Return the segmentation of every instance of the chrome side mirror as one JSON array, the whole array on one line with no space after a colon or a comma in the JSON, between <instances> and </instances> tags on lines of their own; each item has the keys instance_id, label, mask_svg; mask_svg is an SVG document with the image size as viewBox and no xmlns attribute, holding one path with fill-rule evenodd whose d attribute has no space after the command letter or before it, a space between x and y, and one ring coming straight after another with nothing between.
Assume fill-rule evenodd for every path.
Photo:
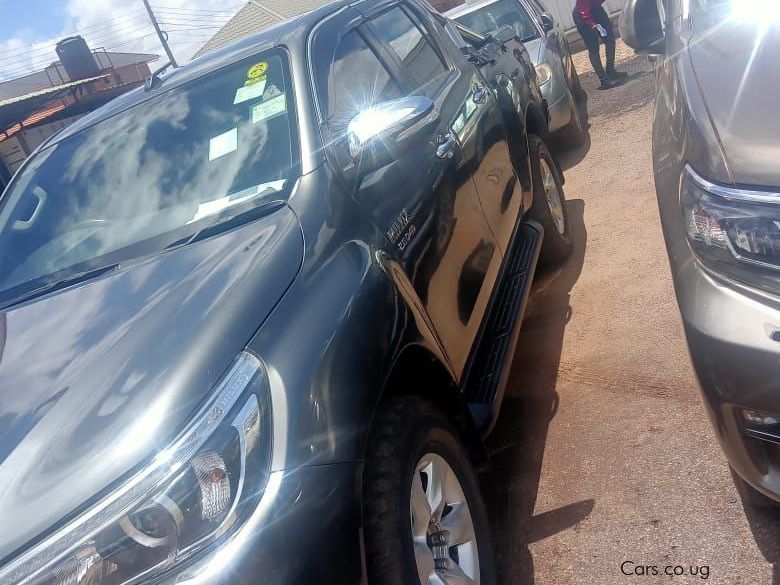
<instances>
[{"instance_id":1,"label":"chrome side mirror","mask_svg":"<svg viewBox=\"0 0 780 585\"><path fill-rule=\"evenodd\" d=\"M429 98L422 96L412 96L386 102L373 106L358 113L350 122L347 129L350 156L356 161L361 156L372 141L380 137L400 133L409 128L427 115L433 110L434 104Z\"/></svg>"},{"instance_id":2,"label":"chrome side mirror","mask_svg":"<svg viewBox=\"0 0 780 585\"><path fill-rule=\"evenodd\" d=\"M627 0L619 21L619 28L621 37L625 43L636 51L652 54L662 54L665 49L665 35L663 26L662 11L657 0Z\"/></svg>"}]
</instances>

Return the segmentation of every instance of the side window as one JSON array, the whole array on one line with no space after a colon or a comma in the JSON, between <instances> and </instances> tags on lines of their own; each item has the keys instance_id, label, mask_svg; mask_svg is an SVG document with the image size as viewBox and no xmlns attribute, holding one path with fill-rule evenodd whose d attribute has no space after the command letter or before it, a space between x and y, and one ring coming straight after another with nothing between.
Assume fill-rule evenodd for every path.
<instances>
[{"instance_id":1,"label":"side window","mask_svg":"<svg viewBox=\"0 0 780 585\"><path fill-rule=\"evenodd\" d=\"M373 51L357 31L353 30L345 35L337 46L329 78L327 96L327 118L331 125L346 127L351 119L360 111L378 103L399 98L402 94L401 90Z\"/></svg>"},{"instance_id":2,"label":"side window","mask_svg":"<svg viewBox=\"0 0 780 585\"><path fill-rule=\"evenodd\" d=\"M546 12L548 12L542 3L538 0L530 0L531 3L536 9L540 14Z\"/></svg>"},{"instance_id":3,"label":"side window","mask_svg":"<svg viewBox=\"0 0 780 585\"><path fill-rule=\"evenodd\" d=\"M336 49L328 80L328 86L324 96L325 103L320 104L322 111L326 113L328 129L341 165L344 169L349 162L347 151L346 133L349 123L357 113L376 104L400 98L402 91L374 52L367 44L357 30L352 30L342 38Z\"/></svg>"},{"instance_id":4,"label":"side window","mask_svg":"<svg viewBox=\"0 0 780 585\"><path fill-rule=\"evenodd\" d=\"M424 34L422 26L405 10L400 7L396 7L374 18L371 22L380 40L387 44L397 55L403 66L404 74L409 80L411 91L429 95L434 92L444 78L449 75L449 69L431 43Z\"/></svg>"}]
</instances>

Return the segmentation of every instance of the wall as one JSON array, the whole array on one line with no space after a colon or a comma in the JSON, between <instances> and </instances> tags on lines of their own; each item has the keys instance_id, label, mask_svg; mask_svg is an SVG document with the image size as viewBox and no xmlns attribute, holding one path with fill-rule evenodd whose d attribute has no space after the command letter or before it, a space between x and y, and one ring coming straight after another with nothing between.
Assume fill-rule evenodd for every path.
<instances>
[{"instance_id":1,"label":"wall","mask_svg":"<svg viewBox=\"0 0 780 585\"><path fill-rule=\"evenodd\" d=\"M574 25L572 17L572 12L575 4L575 0L541 0L541 2L547 9L566 30L573 29ZM441 11L445 11L456 6L463 4L465 0L428 0L434 7ZM625 0L607 0L604 4L605 9L611 14L622 10Z\"/></svg>"},{"instance_id":2,"label":"wall","mask_svg":"<svg viewBox=\"0 0 780 585\"><path fill-rule=\"evenodd\" d=\"M547 9L566 30L574 27L572 16L572 12L575 2L574 0L540 0ZM611 14L622 10L624 4L624 0L606 0L604 7L607 12Z\"/></svg>"}]
</instances>

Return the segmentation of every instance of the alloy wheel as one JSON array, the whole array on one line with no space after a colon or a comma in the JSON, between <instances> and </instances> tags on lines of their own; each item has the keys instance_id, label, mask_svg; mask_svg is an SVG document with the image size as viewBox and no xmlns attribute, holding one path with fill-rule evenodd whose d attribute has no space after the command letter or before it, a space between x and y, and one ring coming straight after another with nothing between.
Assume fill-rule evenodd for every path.
<instances>
[{"instance_id":1,"label":"alloy wheel","mask_svg":"<svg viewBox=\"0 0 780 585\"><path fill-rule=\"evenodd\" d=\"M420 458L416 466L411 487L410 508L411 528L415 558L421 585L480 585L479 555L473 519L461 484L457 476L445 459L435 453L429 453Z\"/></svg>"},{"instance_id":2,"label":"alloy wheel","mask_svg":"<svg viewBox=\"0 0 780 585\"><path fill-rule=\"evenodd\" d=\"M552 170L547 160L541 157L540 164L542 179L542 183L544 190L546 201L556 228L561 235L565 234L566 228L566 224L563 206L563 201Z\"/></svg>"}]
</instances>

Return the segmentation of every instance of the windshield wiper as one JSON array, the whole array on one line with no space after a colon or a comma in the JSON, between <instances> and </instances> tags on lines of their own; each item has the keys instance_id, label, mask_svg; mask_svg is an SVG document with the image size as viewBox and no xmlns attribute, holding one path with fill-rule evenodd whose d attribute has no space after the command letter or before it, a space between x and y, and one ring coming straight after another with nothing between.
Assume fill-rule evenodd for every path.
<instances>
[{"instance_id":1,"label":"windshield wiper","mask_svg":"<svg viewBox=\"0 0 780 585\"><path fill-rule=\"evenodd\" d=\"M285 202L283 199L271 199L258 204L255 204L249 209L238 211L232 208L225 209L221 216L213 216L219 218L214 222L199 230L175 241L167 245L165 249L169 250L187 245L203 240L216 234L266 214L284 206ZM232 210L232 214L227 212Z\"/></svg>"},{"instance_id":2,"label":"windshield wiper","mask_svg":"<svg viewBox=\"0 0 780 585\"><path fill-rule=\"evenodd\" d=\"M120 265L117 263L102 267L79 272L57 280L51 281L5 299L0 298L0 308L6 308L32 299L47 294L79 284L107 274L117 269Z\"/></svg>"}]
</instances>

